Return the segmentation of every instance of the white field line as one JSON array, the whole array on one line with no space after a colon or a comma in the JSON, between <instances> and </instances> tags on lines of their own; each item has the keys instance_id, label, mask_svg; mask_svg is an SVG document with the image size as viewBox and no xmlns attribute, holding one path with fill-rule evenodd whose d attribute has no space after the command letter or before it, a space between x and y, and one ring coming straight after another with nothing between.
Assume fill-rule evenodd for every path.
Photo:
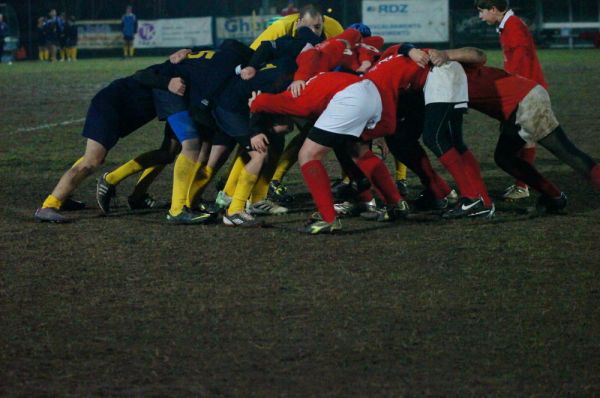
<instances>
[{"instance_id":1,"label":"white field line","mask_svg":"<svg viewBox=\"0 0 600 398\"><path fill-rule=\"evenodd\" d=\"M85 118L79 118L81 119L77 119L69 120L57 123L44 124L37 126L17 129L17 132L30 132L40 130L53 128L54 127L65 126L78 123L85 121Z\"/></svg>"}]
</instances>

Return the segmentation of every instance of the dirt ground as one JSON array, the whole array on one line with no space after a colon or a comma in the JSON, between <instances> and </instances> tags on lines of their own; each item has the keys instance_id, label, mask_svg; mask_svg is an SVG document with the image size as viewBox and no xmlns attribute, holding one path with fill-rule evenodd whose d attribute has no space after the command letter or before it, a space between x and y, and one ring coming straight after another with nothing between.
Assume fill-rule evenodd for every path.
<instances>
[{"instance_id":1,"label":"dirt ground","mask_svg":"<svg viewBox=\"0 0 600 398\"><path fill-rule=\"evenodd\" d=\"M388 225L344 218L342 234L330 236L305 236L296 231L313 209L297 167L292 168L287 183L296 197L289 215L265 218L271 227L248 231L216 225L182 227L165 224L165 210L129 212L124 204L136 178L127 179L118 189L120 204L110 216L101 216L95 205L95 177L83 183L75 196L88 204L88 209L68 214L76 221L66 225L35 224L33 214L67 168L82 154L84 141L79 134L90 98L105 84L162 59L140 58L133 60L82 60L75 64L20 63L0 68L0 395L9 396L415 396L592 396L600 394L600 277L600 203L597 190L541 148L536 166L567 193L570 202L565 215L539 217L528 211L537 197L513 204L496 201L497 215L492 221L445 221L435 214L415 215L412 219ZM572 141L595 158L600 160L600 91L600 65L597 51L542 51L540 57L550 84L555 113ZM465 139L479 159L488 188L496 197L513 181L493 163L497 123L473 111L465 119ZM162 126L155 121L118 144L102 168L103 172L161 143ZM169 201L172 169L167 167L150 191L162 201ZM412 199L420 190L417 179L408 174ZM501 54L490 53L491 63L498 65ZM332 177L339 173L333 161L328 164ZM214 200L215 188L210 187L204 198Z\"/></svg>"}]
</instances>

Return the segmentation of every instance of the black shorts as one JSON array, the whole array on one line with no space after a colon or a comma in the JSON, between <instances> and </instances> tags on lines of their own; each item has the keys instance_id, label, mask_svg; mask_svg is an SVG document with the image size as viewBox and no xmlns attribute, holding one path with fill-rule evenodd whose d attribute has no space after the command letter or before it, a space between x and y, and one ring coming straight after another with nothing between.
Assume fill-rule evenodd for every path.
<instances>
[{"instance_id":1,"label":"black shorts","mask_svg":"<svg viewBox=\"0 0 600 398\"><path fill-rule=\"evenodd\" d=\"M309 132L307 137L318 144L331 148L346 146L360 141L360 138L355 136L340 134L330 132L314 127L309 131Z\"/></svg>"},{"instance_id":2,"label":"black shorts","mask_svg":"<svg viewBox=\"0 0 600 398\"><path fill-rule=\"evenodd\" d=\"M134 40L134 36L132 35L123 35L124 42L125 41L132 41Z\"/></svg>"},{"instance_id":3,"label":"black shorts","mask_svg":"<svg viewBox=\"0 0 600 398\"><path fill-rule=\"evenodd\" d=\"M108 150L115 146L119 139L126 136L154 119L156 115L153 108L135 110L130 108L128 110L121 100L121 88L113 82L113 83L99 91L93 98L89 107L82 133L84 137L88 138L100 143Z\"/></svg>"}]
</instances>

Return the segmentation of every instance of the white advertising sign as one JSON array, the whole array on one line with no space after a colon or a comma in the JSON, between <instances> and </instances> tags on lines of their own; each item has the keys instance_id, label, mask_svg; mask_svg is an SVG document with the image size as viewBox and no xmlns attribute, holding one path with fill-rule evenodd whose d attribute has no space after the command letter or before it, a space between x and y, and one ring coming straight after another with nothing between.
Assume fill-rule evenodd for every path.
<instances>
[{"instance_id":1,"label":"white advertising sign","mask_svg":"<svg viewBox=\"0 0 600 398\"><path fill-rule=\"evenodd\" d=\"M119 48L123 47L123 36L121 32L120 20L87 20L76 22L78 30L78 48L83 49L96 49Z\"/></svg>"},{"instance_id":2,"label":"white advertising sign","mask_svg":"<svg viewBox=\"0 0 600 398\"><path fill-rule=\"evenodd\" d=\"M172 48L202 46L209 46L213 45L212 30L212 17L204 17L200 18L185 18L171 19L149 20L140 20L138 24L138 31L135 37L134 46L137 48Z\"/></svg>"},{"instance_id":3,"label":"white advertising sign","mask_svg":"<svg viewBox=\"0 0 600 398\"><path fill-rule=\"evenodd\" d=\"M249 44L272 23L279 17L275 15L265 15L261 16L257 15L252 15L250 16L237 16L228 18L222 17L216 18L216 35L219 41L226 39L235 39L243 42Z\"/></svg>"},{"instance_id":4,"label":"white advertising sign","mask_svg":"<svg viewBox=\"0 0 600 398\"><path fill-rule=\"evenodd\" d=\"M372 34L382 36L387 43L408 42L449 42L449 0L406 0L400 1L378 0L363 0L362 7L363 22L370 27Z\"/></svg>"}]
</instances>

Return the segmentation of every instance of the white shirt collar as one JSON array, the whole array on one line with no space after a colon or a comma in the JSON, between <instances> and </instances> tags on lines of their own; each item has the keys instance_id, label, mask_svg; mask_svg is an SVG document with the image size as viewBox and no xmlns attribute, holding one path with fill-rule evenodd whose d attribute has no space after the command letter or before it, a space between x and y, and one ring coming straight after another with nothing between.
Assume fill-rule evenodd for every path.
<instances>
[{"instance_id":1,"label":"white shirt collar","mask_svg":"<svg viewBox=\"0 0 600 398\"><path fill-rule=\"evenodd\" d=\"M499 25L496 31L500 33L503 28L504 30L504 27L507 21L511 16L515 15L512 9L509 9L505 14Z\"/></svg>"}]
</instances>

